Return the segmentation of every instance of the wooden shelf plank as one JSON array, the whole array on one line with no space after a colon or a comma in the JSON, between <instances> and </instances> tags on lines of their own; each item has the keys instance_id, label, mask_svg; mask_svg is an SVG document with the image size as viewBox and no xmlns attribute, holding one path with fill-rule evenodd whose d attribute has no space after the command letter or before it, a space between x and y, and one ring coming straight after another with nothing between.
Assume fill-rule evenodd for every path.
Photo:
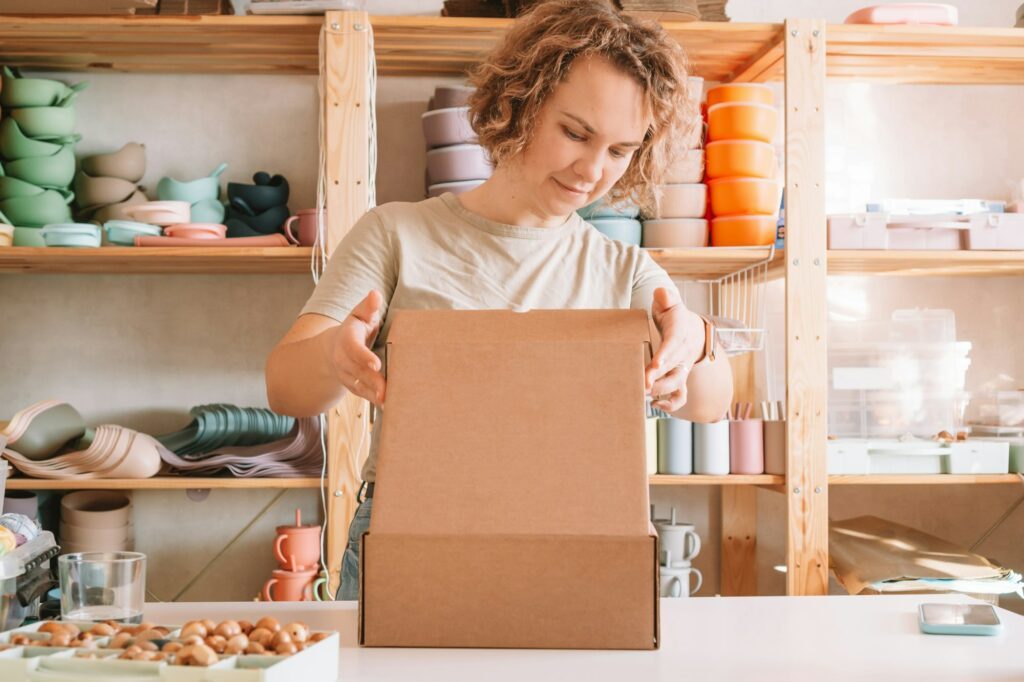
<instances>
[{"instance_id":1,"label":"wooden shelf plank","mask_svg":"<svg viewBox=\"0 0 1024 682\"><path fill-rule=\"evenodd\" d=\"M311 247L277 247L273 248L233 247L145 247L104 247L97 249L68 249L41 247L0 247L0 273L110 273L153 274L176 273L243 274L308 273L312 251ZM761 261L768 256L769 248L695 248L691 249L648 249L651 256L674 277L693 279L715 279Z\"/></svg>"},{"instance_id":2,"label":"wooden shelf plank","mask_svg":"<svg viewBox=\"0 0 1024 682\"><path fill-rule=\"evenodd\" d=\"M774 486L785 484L784 476L767 474L757 475L730 475L722 476L700 475L653 475L649 477L650 485L698 485L711 486L748 485Z\"/></svg>"},{"instance_id":3,"label":"wooden shelf plank","mask_svg":"<svg viewBox=\"0 0 1024 682\"><path fill-rule=\"evenodd\" d=\"M71 71L316 74L318 69L318 37L324 18L299 16L146 16L120 17L0 16L0 63L31 69ZM460 76L500 41L512 22L506 19L402 16L371 16L379 74L386 75ZM711 80L728 80L743 71L780 41L781 25L722 22L665 22L662 26L686 48L693 73ZM749 77L765 77L761 70ZM777 77L777 69L766 75Z\"/></svg>"},{"instance_id":4,"label":"wooden shelf plank","mask_svg":"<svg viewBox=\"0 0 1024 682\"><path fill-rule=\"evenodd\" d=\"M513 22L509 19L397 16L371 16L379 73L387 75L462 75L488 51L499 42ZM780 24L754 24L723 22L690 22L662 21L662 25L686 50L693 74L711 80L730 80L781 38L782 28Z\"/></svg>"},{"instance_id":5,"label":"wooden shelf plank","mask_svg":"<svg viewBox=\"0 0 1024 682\"><path fill-rule=\"evenodd\" d=\"M97 248L0 247L0 273L107 273L156 274L179 273L241 274L309 273L312 247L108 247Z\"/></svg>"},{"instance_id":6,"label":"wooden shelf plank","mask_svg":"<svg viewBox=\"0 0 1024 682\"><path fill-rule=\"evenodd\" d=\"M830 275L869 275L930 276L1016 276L1024 274L1024 251L898 251L876 250L833 250L828 252L828 271Z\"/></svg>"},{"instance_id":7,"label":"wooden shelf plank","mask_svg":"<svg viewBox=\"0 0 1024 682\"><path fill-rule=\"evenodd\" d=\"M985 475L941 474L939 475L835 475L829 476L829 485L932 485L977 484L1022 484L1022 477L1017 474L989 474Z\"/></svg>"},{"instance_id":8,"label":"wooden shelf plank","mask_svg":"<svg viewBox=\"0 0 1024 682\"><path fill-rule=\"evenodd\" d=\"M765 260L771 251L769 247L705 247L701 248L658 249L643 249L674 278L700 280L714 280ZM772 266L782 262L782 254L776 250L773 257Z\"/></svg>"},{"instance_id":9,"label":"wooden shelf plank","mask_svg":"<svg viewBox=\"0 0 1024 682\"><path fill-rule=\"evenodd\" d=\"M92 489L113 490L169 490L192 489L315 489L320 487L320 478L250 478L161 476L145 479L100 479L78 480L53 480L22 478L13 478L6 481L6 489L37 490L81 490Z\"/></svg>"},{"instance_id":10,"label":"wooden shelf plank","mask_svg":"<svg viewBox=\"0 0 1024 682\"><path fill-rule=\"evenodd\" d=\"M318 71L318 35L324 19L319 16L201 16L73 16L0 16L0 63L30 69L74 71L302 74L316 75Z\"/></svg>"},{"instance_id":11,"label":"wooden shelf plank","mask_svg":"<svg viewBox=\"0 0 1024 682\"><path fill-rule=\"evenodd\" d=\"M827 26L827 77L899 83L1024 84L1024 30L1009 28L840 25Z\"/></svg>"}]
</instances>

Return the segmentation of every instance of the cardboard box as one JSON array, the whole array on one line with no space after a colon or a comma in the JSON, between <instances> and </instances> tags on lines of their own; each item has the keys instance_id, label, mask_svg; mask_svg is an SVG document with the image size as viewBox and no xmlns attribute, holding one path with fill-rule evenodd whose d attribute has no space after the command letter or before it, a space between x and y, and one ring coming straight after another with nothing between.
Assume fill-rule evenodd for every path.
<instances>
[{"instance_id":1,"label":"cardboard box","mask_svg":"<svg viewBox=\"0 0 1024 682\"><path fill-rule=\"evenodd\" d=\"M377 646L655 649L659 643L657 536L650 523L646 463L643 371L651 352L651 333L645 310L544 310L521 313L506 311L396 311L386 349L387 395L379 449L373 516L361 546L359 635L361 645Z\"/></svg>"}]
</instances>

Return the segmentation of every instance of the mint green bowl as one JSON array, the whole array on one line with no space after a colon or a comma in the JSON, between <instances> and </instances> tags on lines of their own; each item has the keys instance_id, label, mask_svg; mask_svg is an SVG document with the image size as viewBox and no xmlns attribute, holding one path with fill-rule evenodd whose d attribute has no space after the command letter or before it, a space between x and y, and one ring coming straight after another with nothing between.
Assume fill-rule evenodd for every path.
<instances>
[{"instance_id":1,"label":"mint green bowl","mask_svg":"<svg viewBox=\"0 0 1024 682\"><path fill-rule=\"evenodd\" d=\"M642 228L640 221L626 218L600 218L587 221L604 235L612 239L631 245L639 246L641 242Z\"/></svg>"},{"instance_id":2,"label":"mint green bowl","mask_svg":"<svg viewBox=\"0 0 1024 682\"><path fill-rule=\"evenodd\" d=\"M4 167L6 174L32 184L53 187L68 187L72 182L75 172L75 161L72 144L62 146L56 154L49 156L18 159L6 163Z\"/></svg>"},{"instance_id":3,"label":"mint green bowl","mask_svg":"<svg viewBox=\"0 0 1024 682\"><path fill-rule=\"evenodd\" d=\"M89 223L61 223L47 225L40 229L47 247L88 247L92 248L101 246L101 232L99 226Z\"/></svg>"},{"instance_id":4,"label":"mint green bowl","mask_svg":"<svg viewBox=\"0 0 1024 682\"><path fill-rule=\"evenodd\" d=\"M3 70L2 88L0 92L0 105L7 107L37 107L56 106L87 86L85 82L70 86L58 80L35 78L21 78L7 66Z\"/></svg>"},{"instance_id":5,"label":"mint green bowl","mask_svg":"<svg viewBox=\"0 0 1024 682\"><path fill-rule=\"evenodd\" d=\"M19 226L14 228L13 246L18 247L45 247L46 243L42 233L42 229L37 227L21 227Z\"/></svg>"},{"instance_id":6,"label":"mint green bowl","mask_svg":"<svg viewBox=\"0 0 1024 682\"><path fill-rule=\"evenodd\" d=\"M74 134L75 120L75 111L73 107L48 106L44 107L18 108L10 110L9 114L18 124L22 132L31 138L40 138L66 136Z\"/></svg>"},{"instance_id":7,"label":"mint green bowl","mask_svg":"<svg viewBox=\"0 0 1024 682\"><path fill-rule=\"evenodd\" d=\"M42 156L50 156L60 151L62 145L33 139L22 132L17 122L13 118L7 117L0 122L0 155L5 159L10 160Z\"/></svg>"},{"instance_id":8,"label":"mint green bowl","mask_svg":"<svg viewBox=\"0 0 1024 682\"><path fill-rule=\"evenodd\" d=\"M71 221L70 201L56 191L48 189L36 195L23 197L16 197L0 200L0 211L15 225L29 227L41 227L47 224Z\"/></svg>"}]
</instances>

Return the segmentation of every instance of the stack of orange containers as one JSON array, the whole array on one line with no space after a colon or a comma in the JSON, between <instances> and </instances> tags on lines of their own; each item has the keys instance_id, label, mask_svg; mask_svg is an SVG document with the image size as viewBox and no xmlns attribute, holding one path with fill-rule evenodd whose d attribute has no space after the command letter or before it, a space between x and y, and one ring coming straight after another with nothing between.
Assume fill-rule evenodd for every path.
<instances>
[{"instance_id":1,"label":"stack of orange containers","mask_svg":"<svg viewBox=\"0 0 1024 682\"><path fill-rule=\"evenodd\" d=\"M711 207L711 246L767 246L775 242L781 191L773 142L778 123L778 113L773 104L773 93L766 85L744 83L720 85L707 91L708 142L705 147L706 165Z\"/></svg>"}]
</instances>

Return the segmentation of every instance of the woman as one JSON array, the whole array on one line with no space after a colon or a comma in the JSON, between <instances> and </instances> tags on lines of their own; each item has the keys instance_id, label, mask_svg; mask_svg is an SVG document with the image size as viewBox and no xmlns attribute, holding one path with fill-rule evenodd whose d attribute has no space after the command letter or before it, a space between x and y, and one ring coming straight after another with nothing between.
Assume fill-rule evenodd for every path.
<instances>
[{"instance_id":1,"label":"woman","mask_svg":"<svg viewBox=\"0 0 1024 682\"><path fill-rule=\"evenodd\" d=\"M375 421L369 456L362 473L369 494L355 512L343 561L339 599L357 599L359 538L369 525L376 457L387 390L381 362L389 328L388 309L546 309L644 308L649 310L661 338L644 378L655 407L693 421L714 421L726 412L733 391L728 362L705 352L713 331L703 318L687 310L670 278L644 251L604 237L574 212L602 196L633 198L649 213L655 212L655 187L667 162L671 138L698 121L688 101L682 50L660 27L624 17L597 0L559 0L540 4L513 26L503 43L475 71L470 80L477 89L470 103L474 131L496 165L491 179L459 197L449 194L416 203L391 203L370 210L345 236L302 314L268 358L266 373L270 407L279 413L298 416L325 412L350 391L370 401L382 416Z\"/></svg>"}]
</instances>

